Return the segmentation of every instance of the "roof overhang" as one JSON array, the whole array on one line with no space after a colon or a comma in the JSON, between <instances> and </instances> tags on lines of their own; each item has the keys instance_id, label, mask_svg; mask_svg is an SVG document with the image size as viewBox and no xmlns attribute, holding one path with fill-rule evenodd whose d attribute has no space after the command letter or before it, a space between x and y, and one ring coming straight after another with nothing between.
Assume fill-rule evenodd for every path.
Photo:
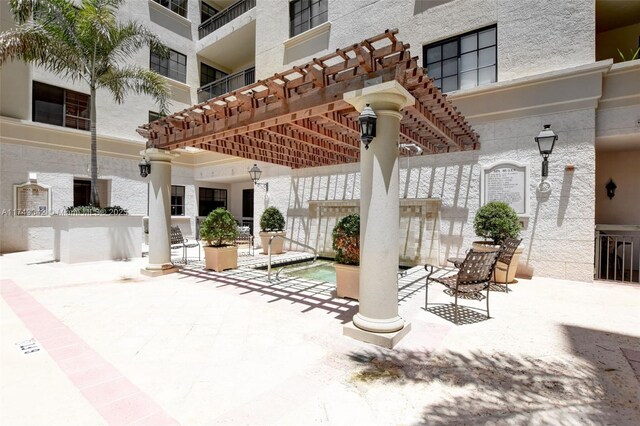
<instances>
[{"instance_id":1,"label":"roof overhang","mask_svg":"<svg viewBox=\"0 0 640 426\"><path fill-rule=\"evenodd\" d=\"M465 119L440 91L408 50L409 46L396 39L397 30L388 30L381 34L302 65L257 82L139 127L138 132L148 140L148 146L169 150L192 147L238 157L296 168L339 164L359 161L360 145L357 110L343 99L343 94L375 84L396 80L415 97L415 104L403 108L399 140L400 144L416 144L426 154L479 149L478 136L471 128Z\"/></svg>"}]
</instances>

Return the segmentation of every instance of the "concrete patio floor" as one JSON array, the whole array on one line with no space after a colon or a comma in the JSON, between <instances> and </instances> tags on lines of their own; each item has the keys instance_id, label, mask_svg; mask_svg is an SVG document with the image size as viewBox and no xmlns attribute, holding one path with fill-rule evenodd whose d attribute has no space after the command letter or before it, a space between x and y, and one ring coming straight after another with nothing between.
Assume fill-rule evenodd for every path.
<instances>
[{"instance_id":1,"label":"concrete patio floor","mask_svg":"<svg viewBox=\"0 0 640 426\"><path fill-rule=\"evenodd\" d=\"M637 425L640 418L640 287L599 282L585 283L536 278L517 282L510 293L491 292L491 320L472 310L463 310L463 326L451 324L452 309L438 304L424 311L424 270L418 266L400 279L400 315L412 324L412 331L391 351L342 337L342 328L357 311L357 302L335 298L332 284L286 278L278 283L267 283L264 271L242 269L215 274L192 263L178 273L158 278L141 277L139 271L147 259L67 265L51 261L51 251L34 251L0 256L1 308L0 380L1 384L0 425L91 425L114 424L156 425L265 424L365 424L369 425L416 424L596 424ZM451 302L437 284L430 288L430 302Z\"/></svg>"}]
</instances>

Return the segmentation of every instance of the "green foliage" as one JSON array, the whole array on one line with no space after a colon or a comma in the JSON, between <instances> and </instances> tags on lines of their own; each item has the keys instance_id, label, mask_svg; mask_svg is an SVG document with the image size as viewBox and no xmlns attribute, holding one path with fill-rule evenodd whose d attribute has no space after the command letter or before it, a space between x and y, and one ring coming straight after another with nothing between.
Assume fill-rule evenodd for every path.
<instances>
[{"instance_id":1,"label":"green foliage","mask_svg":"<svg viewBox=\"0 0 640 426\"><path fill-rule=\"evenodd\" d=\"M230 212L223 208L217 208L210 213L200 225L200 237L202 240L207 241L209 245L216 247L222 247L226 245L232 245L238 236L238 228L236 220Z\"/></svg>"},{"instance_id":2,"label":"green foliage","mask_svg":"<svg viewBox=\"0 0 640 426\"><path fill-rule=\"evenodd\" d=\"M0 67L8 61L19 60L34 64L65 79L87 84L90 91L90 106L87 111L90 118L91 144L91 205L99 205L97 186L96 94L98 89L103 89L111 94L115 102L121 104L128 93L149 95L159 104L161 113L167 112L170 89L163 77L145 67L126 65L128 61L146 46L163 57L168 54L168 50L154 33L134 21L122 23L117 20L118 10L125 0L10 0L9 4L14 18L19 25L0 33Z\"/></svg>"},{"instance_id":3,"label":"green foliage","mask_svg":"<svg viewBox=\"0 0 640 426\"><path fill-rule=\"evenodd\" d=\"M518 216L514 210L505 202L494 201L486 204L480 208L476 214L474 222L474 228L477 236L491 239L495 245L499 245L507 238L518 238L521 229Z\"/></svg>"},{"instance_id":4,"label":"green foliage","mask_svg":"<svg viewBox=\"0 0 640 426\"><path fill-rule=\"evenodd\" d=\"M260 219L260 226L262 231L265 232L281 231L284 230L285 224L285 220L281 212L275 207L268 207L263 213Z\"/></svg>"},{"instance_id":5,"label":"green foliage","mask_svg":"<svg viewBox=\"0 0 640 426\"><path fill-rule=\"evenodd\" d=\"M117 205L109 206L110 207L101 208L93 206L83 206L67 207L66 212L67 214L74 215L102 214L105 215L129 215L128 210Z\"/></svg>"},{"instance_id":6,"label":"green foliage","mask_svg":"<svg viewBox=\"0 0 640 426\"><path fill-rule=\"evenodd\" d=\"M351 214L339 220L332 232L333 248L336 254L335 259L338 263L352 265L359 265L360 251L359 243L360 231L360 218L359 214Z\"/></svg>"},{"instance_id":7,"label":"green foliage","mask_svg":"<svg viewBox=\"0 0 640 426\"><path fill-rule=\"evenodd\" d=\"M623 62L628 61L637 60L640 56L640 47L634 51L633 49L629 49L629 55L628 59L627 56L619 49L617 49L618 52Z\"/></svg>"}]
</instances>

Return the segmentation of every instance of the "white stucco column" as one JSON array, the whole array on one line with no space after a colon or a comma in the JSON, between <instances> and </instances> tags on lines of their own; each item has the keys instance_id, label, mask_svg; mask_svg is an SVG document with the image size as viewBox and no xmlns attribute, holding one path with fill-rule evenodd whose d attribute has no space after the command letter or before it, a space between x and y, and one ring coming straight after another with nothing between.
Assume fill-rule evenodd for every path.
<instances>
[{"instance_id":1,"label":"white stucco column","mask_svg":"<svg viewBox=\"0 0 640 426\"><path fill-rule=\"evenodd\" d=\"M149 176L149 216L148 220L149 244L148 265L141 271L146 275L160 275L177 271L171 262L170 234L171 216L171 162L177 155L164 150L150 148L140 153L150 161L151 169Z\"/></svg>"},{"instance_id":2,"label":"white stucco column","mask_svg":"<svg viewBox=\"0 0 640 426\"><path fill-rule=\"evenodd\" d=\"M368 103L377 115L376 136L366 149L361 144L360 233L360 266L359 311L353 318L353 323L345 326L344 333L357 339L392 348L411 328L398 314L398 296L397 277L399 261L399 183L398 140L402 115L399 111L405 106L414 104L415 100L410 93L395 81L378 84L345 94L343 98L360 112Z\"/></svg>"}]
</instances>

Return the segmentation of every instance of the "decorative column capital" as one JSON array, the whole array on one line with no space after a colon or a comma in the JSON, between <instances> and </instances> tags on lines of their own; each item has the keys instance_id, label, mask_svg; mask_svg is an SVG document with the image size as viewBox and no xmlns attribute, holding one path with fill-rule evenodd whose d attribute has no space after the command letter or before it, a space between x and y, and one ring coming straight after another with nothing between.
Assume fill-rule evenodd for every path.
<instances>
[{"instance_id":1,"label":"decorative column capital","mask_svg":"<svg viewBox=\"0 0 640 426\"><path fill-rule=\"evenodd\" d=\"M147 157L151 161L170 162L179 156L179 154L171 152L171 151L154 148L148 148L140 152L141 155Z\"/></svg>"},{"instance_id":2,"label":"decorative column capital","mask_svg":"<svg viewBox=\"0 0 640 426\"><path fill-rule=\"evenodd\" d=\"M368 103L371 107L375 112L388 110L393 111L399 111L403 108L415 104L415 98L399 83L395 80L394 80L344 93L343 99L355 107L358 112L361 112Z\"/></svg>"}]
</instances>

